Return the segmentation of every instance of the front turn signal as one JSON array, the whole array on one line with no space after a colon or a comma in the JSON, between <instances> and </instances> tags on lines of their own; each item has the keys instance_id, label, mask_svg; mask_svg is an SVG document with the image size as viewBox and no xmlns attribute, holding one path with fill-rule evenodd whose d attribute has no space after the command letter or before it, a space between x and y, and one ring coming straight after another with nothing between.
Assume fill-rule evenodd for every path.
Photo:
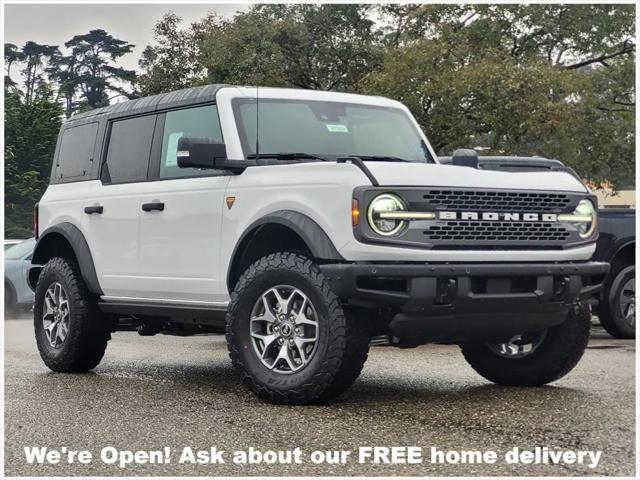
<instances>
[{"instance_id":1,"label":"front turn signal","mask_svg":"<svg viewBox=\"0 0 640 480\"><path fill-rule=\"evenodd\" d=\"M351 212L352 220L352 224L355 228L359 223L360 218L360 214L359 203L357 199L352 199L352 207Z\"/></svg>"}]
</instances>

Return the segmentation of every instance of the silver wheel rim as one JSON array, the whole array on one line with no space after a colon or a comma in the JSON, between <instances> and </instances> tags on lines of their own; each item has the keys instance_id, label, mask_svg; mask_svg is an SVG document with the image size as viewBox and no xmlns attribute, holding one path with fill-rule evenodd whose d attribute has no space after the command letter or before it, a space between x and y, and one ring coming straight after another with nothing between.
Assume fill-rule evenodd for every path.
<instances>
[{"instance_id":1,"label":"silver wheel rim","mask_svg":"<svg viewBox=\"0 0 640 480\"><path fill-rule=\"evenodd\" d=\"M276 373L288 374L298 372L307 366L315 354L317 344L319 327L317 313L312 303L304 293L295 287L284 285L279 285L264 292L257 300L252 310L250 320L250 333L254 352L265 366Z\"/></svg>"},{"instance_id":2,"label":"silver wheel rim","mask_svg":"<svg viewBox=\"0 0 640 480\"><path fill-rule=\"evenodd\" d=\"M42 321L45 334L50 345L55 348L59 348L64 342L67 336L69 329L70 308L67 294L63 286L60 283L56 282L50 285L45 294L43 305L43 316Z\"/></svg>"},{"instance_id":3,"label":"silver wheel rim","mask_svg":"<svg viewBox=\"0 0 640 480\"><path fill-rule=\"evenodd\" d=\"M619 306L621 315L625 322L633 328L635 328L635 278L631 278L626 282L621 291L619 299Z\"/></svg>"},{"instance_id":4,"label":"silver wheel rim","mask_svg":"<svg viewBox=\"0 0 640 480\"><path fill-rule=\"evenodd\" d=\"M501 357L513 359L525 357L532 354L542 343L546 335L547 331L546 329L538 332L530 332L513 336L508 342L500 343L494 343L488 342L486 345L491 351Z\"/></svg>"}]
</instances>

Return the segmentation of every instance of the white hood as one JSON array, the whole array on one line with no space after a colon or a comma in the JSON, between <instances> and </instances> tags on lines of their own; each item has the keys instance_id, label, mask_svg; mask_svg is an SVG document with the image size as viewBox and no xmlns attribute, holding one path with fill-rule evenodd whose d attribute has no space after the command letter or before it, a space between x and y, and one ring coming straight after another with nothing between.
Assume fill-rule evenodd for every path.
<instances>
[{"instance_id":1,"label":"white hood","mask_svg":"<svg viewBox=\"0 0 640 480\"><path fill-rule=\"evenodd\" d=\"M582 192L589 192L579 180L569 173L565 172L504 172L488 170L479 170L474 168L439 164L408 163L373 161L366 161L366 165L382 186L429 186L450 188L461 187L495 189L540 190Z\"/></svg>"}]
</instances>

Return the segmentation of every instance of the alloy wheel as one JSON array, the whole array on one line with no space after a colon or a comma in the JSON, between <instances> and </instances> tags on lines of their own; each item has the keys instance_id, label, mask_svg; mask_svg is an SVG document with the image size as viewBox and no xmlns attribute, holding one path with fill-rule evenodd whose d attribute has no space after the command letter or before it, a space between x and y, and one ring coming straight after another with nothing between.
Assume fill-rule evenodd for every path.
<instances>
[{"instance_id":1,"label":"alloy wheel","mask_svg":"<svg viewBox=\"0 0 640 480\"><path fill-rule=\"evenodd\" d=\"M59 348L64 343L69 331L70 308L67 292L59 282L55 282L50 285L45 294L44 299L43 318L42 318L44 330L50 345L55 348Z\"/></svg>"},{"instance_id":2,"label":"alloy wheel","mask_svg":"<svg viewBox=\"0 0 640 480\"><path fill-rule=\"evenodd\" d=\"M502 357L514 359L525 357L532 354L542 343L546 335L547 329L536 332L529 332L513 336L509 341L502 343L494 343L488 342L486 345L492 352Z\"/></svg>"},{"instance_id":3,"label":"alloy wheel","mask_svg":"<svg viewBox=\"0 0 640 480\"><path fill-rule=\"evenodd\" d=\"M257 300L252 310L250 320L250 333L254 352L265 366L275 372L285 374L295 373L307 366L315 354L318 338L319 329L317 312L309 298L300 290L294 287L286 285L280 285L267 290Z\"/></svg>"},{"instance_id":4,"label":"alloy wheel","mask_svg":"<svg viewBox=\"0 0 640 480\"><path fill-rule=\"evenodd\" d=\"M634 328L635 328L635 278L630 278L625 284L621 291L619 298L619 306L622 317L627 324Z\"/></svg>"}]
</instances>

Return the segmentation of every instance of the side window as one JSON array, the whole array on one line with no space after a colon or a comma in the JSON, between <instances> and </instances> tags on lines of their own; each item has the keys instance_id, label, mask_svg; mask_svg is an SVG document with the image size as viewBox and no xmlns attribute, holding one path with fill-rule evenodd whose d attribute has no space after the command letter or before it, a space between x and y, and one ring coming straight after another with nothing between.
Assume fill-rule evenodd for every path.
<instances>
[{"instance_id":1,"label":"side window","mask_svg":"<svg viewBox=\"0 0 640 480\"><path fill-rule=\"evenodd\" d=\"M146 180L155 123L156 119L155 114L141 117L115 121L112 123L106 159L101 178L107 183L118 183L142 181Z\"/></svg>"},{"instance_id":2,"label":"side window","mask_svg":"<svg viewBox=\"0 0 640 480\"><path fill-rule=\"evenodd\" d=\"M78 180L90 173L98 127L98 123L94 122L88 124L67 128L63 131L57 160L55 178L60 181L71 180Z\"/></svg>"},{"instance_id":3,"label":"side window","mask_svg":"<svg viewBox=\"0 0 640 480\"><path fill-rule=\"evenodd\" d=\"M174 178L200 176L208 176L225 174L225 171L219 170L187 168L179 168L177 162L177 149L179 139L184 136L192 137L209 138L216 142L223 143L223 139L216 105L208 105L200 107L171 111L166 113L163 135L162 149L160 161L160 178Z\"/></svg>"}]
</instances>

